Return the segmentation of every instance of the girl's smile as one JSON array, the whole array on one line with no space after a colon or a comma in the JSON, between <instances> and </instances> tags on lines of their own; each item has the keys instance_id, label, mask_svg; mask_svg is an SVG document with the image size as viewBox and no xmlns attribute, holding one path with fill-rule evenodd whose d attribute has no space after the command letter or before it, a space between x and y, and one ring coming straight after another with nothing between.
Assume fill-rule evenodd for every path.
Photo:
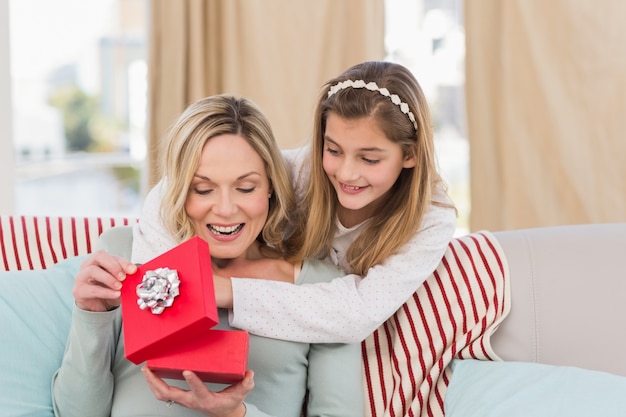
<instances>
[{"instance_id":1,"label":"girl's smile","mask_svg":"<svg viewBox=\"0 0 626 417\"><path fill-rule=\"evenodd\" d=\"M369 188L367 186L363 187L357 186L351 186L344 183L338 182L339 185L344 192L348 194L352 194L355 195L363 191L367 188Z\"/></svg>"}]
</instances>

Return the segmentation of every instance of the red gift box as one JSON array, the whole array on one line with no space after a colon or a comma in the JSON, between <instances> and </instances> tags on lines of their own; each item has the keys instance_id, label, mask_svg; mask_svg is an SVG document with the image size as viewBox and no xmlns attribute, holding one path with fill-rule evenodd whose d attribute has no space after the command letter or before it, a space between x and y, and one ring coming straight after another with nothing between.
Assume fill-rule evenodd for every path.
<instances>
[{"instance_id":1,"label":"red gift box","mask_svg":"<svg viewBox=\"0 0 626 417\"><path fill-rule=\"evenodd\" d=\"M138 364L190 343L199 335L205 334L208 330L219 322L216 304L210 255L208 243L197 236L184 242L167 252L140 266L135 274L127 276L121 292L122 313L125 353L126 358L132 362ZM146 274L160 269L165 268L176 271L180 281L179 294L173 298L172 305L164 308L161 314L154 314L151 308L141 309L138 303L137 286L141 284Z\"/></svg>"},{"instance_id":2,"label":"red gift box","mask_svg":"<svg viewBox=\"0 0 626 417\"><path fill-rule=\"evenodd\" d=\"M157 375L163 378L183 379L182 370L189 370L195 372L198 377L206 382L212 382L230 384L241 381L247 368L247 360L249 337L247 331L237 330L210 330L203 335L198 335L184 344L162 356L148 359L147 366Z\"/></svg>"}]
</instances>

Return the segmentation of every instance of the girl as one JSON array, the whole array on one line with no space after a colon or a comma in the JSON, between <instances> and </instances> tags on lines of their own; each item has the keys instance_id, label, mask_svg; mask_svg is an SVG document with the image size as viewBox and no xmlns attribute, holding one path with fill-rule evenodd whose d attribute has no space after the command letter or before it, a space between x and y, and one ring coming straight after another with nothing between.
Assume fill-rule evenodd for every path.
<instances>
[{"instance_id":1,"label":"girl","mask_svg":"<svg viewBox=\"0 0 626 417\"><path fill-rule=\"evenodd\" d=\"M417 289L438 265L455 230L456 214L436 167L432 125L427 103L418 82L407 68L391 62L363 62L350 68L324 85L316 108L313 140L310 147L283 153L294 172L296 195L302 203L293 239L298 242L299 256L330 259L349 274L328 282L304 286L295 286L282 282L253 279L219 279L219 276L272 278L272 268L233 266L216 270L218 306L232 309L230 319L233 326L267 337L306 342L360 342L390 317ZM174 246L178 241L163 225L159 208L163 184L158 184L145 199L143 216L134 229L133 262L143 262ZM270 300L264 296L271 293L281 295ZM266 324L271 316L271 327Z\"/></svg>"}]
</instances>

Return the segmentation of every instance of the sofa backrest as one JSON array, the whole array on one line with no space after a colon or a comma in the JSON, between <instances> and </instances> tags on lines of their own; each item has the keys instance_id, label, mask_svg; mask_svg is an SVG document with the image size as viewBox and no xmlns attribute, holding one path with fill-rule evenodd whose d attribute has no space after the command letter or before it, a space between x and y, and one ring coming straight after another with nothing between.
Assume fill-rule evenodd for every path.
<instances>
[{"instance_id":1,"label":"sofa backrest","mask_svg":"<svg viewBox=\"0 0 626 417\"><path fill-rule=\"evenodd\" d=\"M129 225L135 223L137 219L105 217L20 216L2 215L0 219L0 271L29 270L44 269L49 266L69 257L90 254L94 249L99 237L104 231L117 226Z\"/></svg>"}]
</instances>

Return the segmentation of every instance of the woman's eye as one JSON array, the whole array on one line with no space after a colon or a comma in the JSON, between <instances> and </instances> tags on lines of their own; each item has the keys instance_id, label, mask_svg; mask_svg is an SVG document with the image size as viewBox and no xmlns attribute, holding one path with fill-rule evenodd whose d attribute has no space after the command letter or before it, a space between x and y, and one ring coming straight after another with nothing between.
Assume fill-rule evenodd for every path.
<instances>
[{"instance_id":1,"label":"woman's eye","mask_svg":"<svg viewBox=\"0 0 626 417\"><path fill-rule=\"evenodd\" d=\"M238 188L237 190L243 193L252 193L255 189L255 187L250 187L252 188Z\"/></svg>"},{"instance_id":2,"label":"woman's eye","mask_svg":"<svg viewBox=\"0 0 626 417\"><path fill-rule=\"evenodd\" d=\"M213 190L209 189L202 189L194 188L194 192L199 195L207 195Z\"/></svg>"},{"instance_id":3,"label":"woman's eye","mask_svg":"<svg viewBox=\"0 0 626 417\"><path fill-rule=\"evenodd\" d=\"M366 158L362 158L365 163L372 165L376 164L381 160L370 159Z\"/></svg>"},{"instance_id":4,"label":"woman's eye","mask_svg":"<svg viewBox=\"0 0 626 417\"><path fill-rule=\"evenodd\" d=\"M330 148L331 147L327 147L326 149L326 153L327 152L332 155L339 155L340 152L338 150Z\"/></svg>"}]
</instances>

